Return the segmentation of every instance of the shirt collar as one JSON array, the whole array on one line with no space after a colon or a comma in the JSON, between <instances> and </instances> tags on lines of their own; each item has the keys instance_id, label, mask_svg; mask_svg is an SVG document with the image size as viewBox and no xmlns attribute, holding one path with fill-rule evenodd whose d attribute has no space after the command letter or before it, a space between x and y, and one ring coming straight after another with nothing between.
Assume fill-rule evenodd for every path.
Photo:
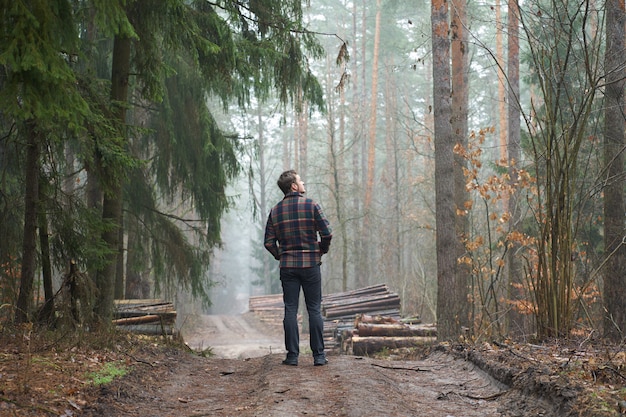
<instances>
[{"instance_id":1,"label":"shirt collar","mask_svg":"<svg viewBox=\"0 0 626 417\"><path fill-rule=\"evenodd\" d=\"M303 195L296 191L292 191L288 193L287 193L284 198L285 199L289 197L293 197L295 196L300 197Z\"/></svg>"}]
</instances>

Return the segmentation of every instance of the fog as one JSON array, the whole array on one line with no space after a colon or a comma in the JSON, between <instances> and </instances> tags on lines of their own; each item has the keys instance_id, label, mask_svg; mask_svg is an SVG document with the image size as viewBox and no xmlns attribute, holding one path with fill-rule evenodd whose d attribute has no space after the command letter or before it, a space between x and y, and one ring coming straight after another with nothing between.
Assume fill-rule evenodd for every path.
<instances>
[{"instance_id":1,"label":"fog","mask_svg":"<svg viewBox=\"0 0 626 417\"><path fill-rule=\"evenodd\" d=\"M231 210L222 218L222 247L215 250L209 270L209 277L215 284L210 293L212 306L207 309L206 314L239 314L248 311L248 299L250 295L259 291L253 283L259 278L252 269L259 264L254 255L257 233L248 196L246 191L235 192L240 186L230 188L229 195L235 195L236 199Z\"/></svg>"}]
</instances>

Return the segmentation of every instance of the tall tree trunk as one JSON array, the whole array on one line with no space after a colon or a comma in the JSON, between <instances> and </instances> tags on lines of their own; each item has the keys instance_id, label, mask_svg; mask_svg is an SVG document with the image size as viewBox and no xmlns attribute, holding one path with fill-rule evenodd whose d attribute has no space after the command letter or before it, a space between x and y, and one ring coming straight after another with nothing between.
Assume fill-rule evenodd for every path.
<instances>
[{"instance_id":1,"label":"tall tree trunk","mask_svg":"<svg viewBox=\"0 0 626 417\"><path fill-rule=\"evenodd\" d=\"M300 168L299 164L300 160L300 130L299 126L300 120L296 111L294 114L292 121L293 127L293 134L289 141L293 142L290 145L293 154L288 156L293 162L289 165L285 166L285 169L291 168L300 173Z\"/></svg>"},{"instance_id":2,"label":"tall tree trunk","mask_svg":"<svg viewBox=\"0 0 626 417\"><path fill-rule=\"evenodd\" d=\"M51 323L54 311L54 296L52 278L52 269L50 257L50 248L48 230L48 220L46 211L41 205L38 213L39 237L41 256L41 263L45 301L39 317L40 321L48 323ZM39 196L43 196L42 178L40 178L39 191Z\"/></svg>"},{"instance_id":3,"label":"tall tree trunk","mask_svg":"<svg viewBox=\"0 0 626 417\"><path fill-rule=\"evenodd\" d=\"M128 241L127 243L126 268L124 286L124 298L129 299L139 299L146 298L149 294L149 283L144 280L140 268L146 265L140 258L144 252L140 241L139 228L141 227L139 219L129 220L126 223L127 237ZM116 298L120 297L116 294Z\"/></svg>"},{"instance_id":4,"label":"tall tree trunk","mask_svg":"<svg viewBox=\"0 0 626 417\"><path fill-rule=\"evenodd\" d=\"M452 86L452 126L455 143L466 149L468 145L468 109L469 97L468 72L469 61L467 51L468 47L467 34L466 0L453 0L451 26ZM464 169L467 165L466 159L462 155L454 154L454 201L456 209L456 227L455 258L460 259L466 252L464 242L468 238L469 230L469 219L465 205L469 198L469 194L467 190ZM468 293L470 288L471 272L468 264L457 264L456 288L458 292L456 299L460 302L459 307L458 319L460 326L470 329Z\"/></svg>"},{"instance_id":5,"label":"tall tree trunk","mask_svg":"<svg viewBox=\"0 0 626 417\"><path fill-rule=\"evenodd\" d=\"M291 153L292 155L292 148L294 145L295 140L291 140L295 134L295 130L293 135L283 135L282 142L282 163L283 169L298 169L292 164ZM295 155L295 150L293 152Z\"/></svg>"},{"instance_id":6,"label":"tall tree trunk","mask_svg":"<svg viewBox=\"0 0 626 417\"><path fill-rule=\"evenodd\" d=\"M124 255L124 213L122 209L120 212L118 234L118 249L116 259L115 284L114 287L114 299L123 299L125 291L124 269L125 265L124 260L125 256Z\"/></svg>"},{"instance_id":7,"label":"tall tree trunk","mask_svg":"<svg viewBox=\"0 0 626 417\"><path fill-rule=\"evenodd\" d=\"M456 231L455 233L454 188L449 185L454 183L454 137L450 121L452 114L450 99L450 46L448 18L448 2L444 0L432 0L431 20L432 24L433 60L433 107L435 119L435 196L437 252L437 327L439 340L446 340L454 338L459 334L459 323L456 315L458 305L453 294L457 294L455 278L456 260L455 251Z\"/></svg>"},{"instance_id":8,"label":"tall tree trunk","mask_svg":"<svg viewBox=\"0 0 626 417\"><path fill-rule=\"evenodd\" d=\"M294 165L295 169L306 182L306 175L304 163L306 156L305 130L303 114L302 89L298 88L296 101L293 106L294 120Z\"/></svg>"},{"instance_id":9,"label":"tall tree trunk","mask_svg":"<svg viewBox=\"0 0 626 417\"><path fill-rule=\"evenodd\" d=\"M267 207L267 184L266 159L266 149L263 113L260 102L257 107L257 119L258 141L259 176L259 194L258 203L262 221L261 228L265 226L266 217L269 211ZM270 263L274 260L270 258L272 257L262 256L263 284L266 295L273 293L272 283L275 281L271 275L270 268L271 270Z\"/></svg>"},{"instance_id":10,"label":"tall tree trunk","mask_svg":"<svg viewBox=\"0 0 626 417\"><path fill-rule=\"evenodd\" d=\"M505 87L506 83L505 70L504 43L504 31L502 17L502 0L496 0L495 8L496 28L496 55L498 82L498 115L499 127L498 131L499 141L499 164L504 164L507 160L508 156L507 145L507 122L506 91ZM493 300L495 322L494 327L500 336L503 332L503 326L502 319L507 316L501 314L500 300L508 295L508 281L503 285L499 285L496 289L497 296ZM501 198L501 202L502 211L508 210L508 195L503 194ZM508 278L508 273L504 272L504 279ZM505 264L505 269L509 266Z\"/></svg>"},{"instance_id":11,"label":"tall tree trunk","mask_svg":"<svg viewBox=\"0 0 626 417\"><path fill-rule=\"evenodd\" d=\"M301 104L301 110L297 113L299 121L298 125L299 127L300 149L299 172L302 178L308 178L308 116L307 118L308 110L308 104L305 99Z\"/></svg>"},{"instance_id":12,"label":"tall tree trunk","mask_svg":"<svg viewBox=\"0 0 626 417\"><path fill-rule=\"evenodd\" d=\"M380 0L377 0L377 5L375 29L374 40L374 49L372 61L372 82L371 91L369 127L367 158L367 174L365 198L364 205L365 217L366 221L370 218L370 214L372 203L372 197L374 189L375 171L376 142L377 126L377 99L379 50L380 42L380 31L381 11Z\"/></svg>"},{"instance_id":13,"label":"tall tree trunk","mask_svg":"<svg viewBox=\"0 0 626 417\"><path fill-rule=\"evenodd\" d=\"M362 6L360 36L361 43L360 48L361 53L360 68L357 60L356 46L353 55L354 72L360 80L353 80L354 87L354 109L353 116L355 120L355 140L353 156L354 181L353 188L358 191L354 193L353 207L355 215L358 219L355 233L352 262L355 276L354 281L356 287L361 287L366 285L368 265L367 247L363 238L357 238L364 236L364 219L362 218L364 210L363 201L366 184L367 154L366 111L364 107L366 91L366 79L367 35L368 31L367 18L367 0L362 0ZM353 5L354 14L356 17L356 1ZM354 37L357 39L356 19Z\"/></svg>"},{"instance_id":14,"label":"tall tree trunk","mask_svg":"<svg viewBox=\"0 0 626 417\"><path fill-rule=\"evenodd\" d=\"M327 116L328 124L329 152L328 159L330 162L330 177L329 185L334 202L337 228L339 232L342 255L341 266L341 291L347 291L347 285L347 230L344 218L344 205L342 193L342 184L340 180L341 173L344 171L343 164L343 134L342 129L344 128L342 120L344 116L343 108L344 102L344 87L340 87L340 108L338 117L340 121L339 134L340 138L337 142L337 131L335 124L336 112L333 98L328 100ZM332 73L330 60L327 60L327 74L326 91L327 97L332 97ZM345 63L342 63L342 72L345 71Z\"/></svg>"},{"instance_id":15,"label":"tall tree trunk","mask_svg":"<svg viewBox=\"0 0 626 417\"><path fill-rule=\"evenodd\" d=\"M116 187L111 190L116 196L111 195L109 196L105 193L102 216L104 221L115 226L102 233L103 241L111 252L107 258L106 266L102 270L98 271L96 284L98 292L95 311L100 320L105 323L111 318L113 310L118 251L120 221L122 208L122 200L121 196L122 190L121 186Z\"/></svg>"},{"instance_id":16,"label":"tall tree trunk","mask_svg":"<svg viewBox=\"0 0 626 417\"><path fill-rule=\"evenodd\" d=\"M36 269L36 249L37 217L39 198L39 162L41 134L32 121L27 123L27 142L25 170L24 219L24 232L22 246L22 262L20 286L15 315L15 323L21 323L28 322L32 304L33 288Z\"/></svg>"},{"instance_id":17,"label":"tall tree trunk","mask_svg":"<svg viewBox=\"0 0 626 417\"><path fill-rule=\"evenodd\" d=\"M374 189L375 177L376 148L377 136L377 106L378 84L378 70L379 58L381 9L380 4L380 0L377 0L377 6L375 24L373 57L372 58L371 95L369 113L369 126L367 144L367 155L365 185L365 194L363 210L363 252L366 257L366 269L361 281L365 285L371 284L370 280L373 272L372 251L373 251L372 240L373 234L371 228L373 224L372 218L373 214L372 201Z\"/></svg>"},{"instance_id":18,"label":"tall tree trunk","mask_svg":"<svg viewBox=\"0 0 626 417\"><path fill-rule=\"evenodd\" d=\"M626 246L623 239L626 234L624 223L624 174L625 119L623 113L625 109L624 91L626 71L624 66L625 28L626 21L624 0L606 0L606 34L607 44L605 54L606 81L605 96L605 118L604 155L606 167L606 186L604 190L604 226L605 254L608 258L604 276L604 300L606 312L604 323L605 336L617 341L626 337L626 305L623 292L626 287Z\"/></svg>"},{"instance_id":19,"label":"tall tree trunk","mask_svg":"<svg viewBox=\"0 0 626 417\"><path fill-rule=\"evenodd\" d=\"M106 322L112 317L119 247L119 230L122 226L123 188L122 174L118 172L107 172L108 186L104 196L102 211L103 221L114 226L103 231L102 238L110 252L108 257L106 266L98 272L96 284L98 291L98 296L95 311L101 321ZM119 128L119 134L125 144L126 138L126 105L128 101L131 43L130 37L122 35L116 35L114 42L112 69L111 99L117 104L117 111L116 115Z\"/></svg>"},{"instance_id":20,"label":"tall tree trunk","mask_svg":"<svg viewBox=\"0 0 626 417\"><path fill-rule=\"evenodd\" d=\"M453 340L461 333L457 316L458 308L457 291L455 279L456 271L456 256L455 252L456 242L454 199L454 190L450 185L454 183L454 137L451 123L450 48L448 14L448 2L444 0L432 0L431 20L432 24L433 90L435 160L435 185L437 276L438 287L437 310L438 340Z\"/></svg>"},{"instance_id":21,"label":"tall tree trunk","mask_svg":"<svg viewBox=\"0 0 626 417\"><path fill-rule=\"evenodd\" d=\"M508 100L508 163L509 181L512 191L508 203L508 210L510 214L509 225L509 231L516 231L520 227L521 211L519 204L520 191L517 185L517 174L521 156L520 102L519 57L519 12L517 0L508 0L508 49L507 60ZM509 246L507 254L508 274L508 299L514 302L521 301L524 296L522 291L523 277L523 269L519 255L520 243L512 240L508 242ZM516 308L508 309L508 333L522 335L526 330L524 317Z\"/></svg>"},{"instance_id":22,"label":"tall tree trunk","mask_svg":"<svg viewBox=\"0 0 626 417\"><path fill-rule=\"evenodd\" d=\"M506 92L505 87L506 83L505 70L504 44L503 40L504 34L502 16L502 0L496 0L495 7L496 31L496 68L498 79L498 84L497 88L498 96L498 118L499 126L498 130L499 142L499 153L498 157L499 164L504 164L508 157L507 144L507 121ZM494 327L500 337L503 333L500 300L508 295L508 282L503 285L498 285L496 289L497 296L493 297L494 315L495 322ZM508 210L508 196L504 193L500 200L502 211ZM504 274L504 278L508 278L508 274Z\"/></svg>"},{"instance_id":23,"label":"tall tree trunk","mask_svg":"<svg viewBox=\"0 0 626 417\"><path fill-rule=\"evenodd\" d=\"M337 220L340 228L341 244L341 291L347 291L348 287L348 240L346 223L344 214L346 206L345 199L340 195L341 189L339 186L339 179L340 175L347 179L346 174L347 170L345 158L346 150L346 101L345 86L341 86L339 93L340 97L339 104L339 151L337 157L337 168L334 172L336 177L334 181L336 185L336 192L342 197L337 205ZM342 58L341 65L341 76L347 75L346 60Z\"/></svg>"},{"instance_id":24,"label":"tall tree trunk","mask_svg":"<svg viewBox=\"0 0 626 417\"><path fill-rule=\"evenodd\" d=\"M90 210L94 211L94 215L97 215L101 217L102 213L103 191L100 185L100 180L95 172L97 170L88 167L86 174L87 174L86 193L87 206ZM94 266L90 266L87 272L92 282L97 282L98 278L98 271ZM97 161L99 158L97 155L93 158ZM94 166L100 163L98 162L94 162Z\"/></svg>"},{"instance_id":25,"label":"tall tree trunk","mask_svg":"<svg viewBox=\"0 0 626 417\"><path fill-rule=\"evenodd\" d=\"M386 193L384 197L386 205L381 209L385 212L389 213L392 220L384 226L384 230L374 228L376 235L385 237L381 240L382 246L382 258L380 262L383 267L382 273L386 276L392 277L392 282L401 285L400 278L400 257L401 249L399 244L400 218L400 207L399 200L400 196L397 166L397 116L398 112L396 95L397 87L393 73L394 63L392 58L384 60L385 74L384 84L385 144L385 162L383 167L382 182Z\"/></svg>"},{"instance_id":26,"label":"tall tree trunk","mask_svg":"<svg viewBox=\"0 0 626 417\"><path fill-rule=\"evenodd\" d=\"M496 28L496 54L498 81L498 95L499 145L499 158L501 162L506 161L507 157L507 122L506 99L505 87L506 83L505 72L505 65L503 41L504 33L501 12L501 0L496 0L495 6ZM507 208L506 201L504 204L505 209Z\"/></svg>"},{"instance_id":27,"label":"tall tree trunk","mask_svg":"<svg viewBox=\"0 0 626 417\"><path fill-rule=\"evenodd\" d=\"M360 76L359 67L366 67L363 64L366 53L365 46L363 43L360 48L362 54L360 62L358 53L359 49L356 39L358 39L358 13L357 2L353 0L352 5L352 37L356 41L352 43L351 62L351 71L352 97L350 109L351 125L353 126L352 133L352 158L351 162L352 184L352 198L350 205L353 214L356 218L357 213L361 213L362 191L362 187L360 171L361 154L360 149L364 142L363 137L363 124L364 122L360 106L362 95L364 91L364 78ZM353 242L349 257L346 261L353 265L354 285L358 286L360 282L360 277L364 276L364 263L361 239L352 238L350 242ZM362 221L353 221L354 227L352 231L352 237L362 236ZM362 23L363 33L365 30L366 23L364 19ZM349 283L346 281L346 288L349 289Z\"/></svg>"}]
</instances>

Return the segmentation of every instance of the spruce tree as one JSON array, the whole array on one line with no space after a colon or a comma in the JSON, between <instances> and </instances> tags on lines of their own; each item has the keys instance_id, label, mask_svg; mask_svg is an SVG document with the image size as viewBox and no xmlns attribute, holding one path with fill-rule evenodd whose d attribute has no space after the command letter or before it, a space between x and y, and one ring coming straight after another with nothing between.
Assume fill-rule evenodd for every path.
<instances>
[{"instance_id":1,"label":"spruce tree","mask_svg":"<svg viewBox=\"0 0 626 417\"><path fill-rule=\"evenodd\" d=\"M41 153L50 142L61 140L61 133L69 128L79 130L87 111L87 106L78 91L71 63L77 49L77 36L70 2L61 0L53 3L43 0L17 1L1 0L0 5L2 23L0 31L0 63L4 78L3 87L0 91L0 106L3 110L3 120L15 127L17 136L21 139L17 144L23 144L25 162L23 175L24 187L24 224L22 241L20 287L15 314L16 323L28 321L32 303L32 292L37 265L36 236L39 205L38 184L42 164Z\"/></svg>"}]
</instances>

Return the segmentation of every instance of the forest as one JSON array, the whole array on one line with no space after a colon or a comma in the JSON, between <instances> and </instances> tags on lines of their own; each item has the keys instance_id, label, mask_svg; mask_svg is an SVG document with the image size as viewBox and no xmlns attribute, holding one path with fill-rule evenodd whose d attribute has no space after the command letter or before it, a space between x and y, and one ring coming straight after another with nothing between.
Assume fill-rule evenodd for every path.
<instances>
[{"instance_id":1,"label":"forest","mask_svg":"<svg viewBox=\"0 0 626 417\"><path fill-rule=\"evenodd\" d=\"M223 270L245 266L239 274L255 294L280 293L276 261L263 250L263 230L268 211L281 196L275 181L282 170L295 168L307 184L307 193L321 204L334 230L330 253L323 258L324 292L329 293L385 282L401 296L403 313L437 323L439 339L563 338L601 336L622 344L626 327L626 248L624 186L626 40L624 0L589 1L551 0L472 2L461 0L188 0L0 0L2 16L0 47L0 316L3 323L29 323L97 329L110 323L115 299L162 298L207 306L217 301L213 291ZM246 244L249 260L235 261L220 256L225 247L242 248Z\"/></svg>"}]
</instances>

